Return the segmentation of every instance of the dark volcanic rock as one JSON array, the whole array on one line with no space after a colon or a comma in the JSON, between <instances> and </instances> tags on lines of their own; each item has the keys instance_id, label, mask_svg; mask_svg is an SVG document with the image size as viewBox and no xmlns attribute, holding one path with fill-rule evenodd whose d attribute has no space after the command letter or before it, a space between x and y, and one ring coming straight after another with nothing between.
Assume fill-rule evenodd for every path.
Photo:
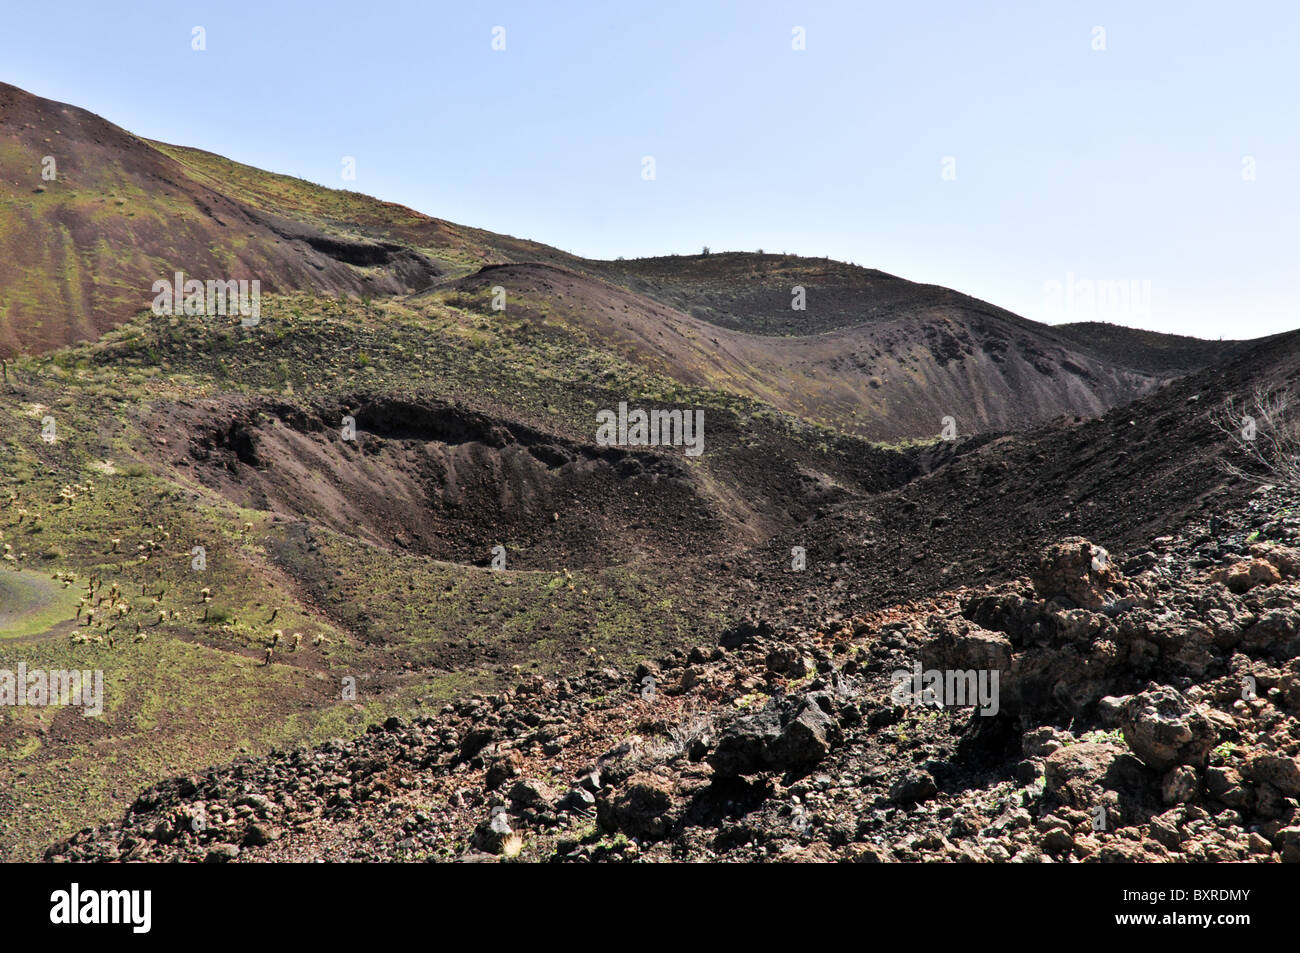
<instances>
[{"instance_id":1,"label":"dark volcanic rock","mask_svg":"<svg viewBox=\"0 0 1300 953\"><path fill-rule=\"evenodd\" d=\"M1121 726L1125 740L1139 758L1152 767L1164 770L1179 763L1203 767L1210 751L1218 742L1218 733L1212 721L1193 707L1181 693L1168 686L1160 686L1131 697L1124 704Z\"/></svg>"},{"instance_id":2,"label":"dark volcanic rock","mask_svg":"<svg viewBox=\"0 0 1300 953\"><path fill-rule=\"evenodd\" d=\"M840 725L822 706L832 707L825 696L805 695L774 701L756 713L734 719L722 731L709 763L720 777L748 775L763 771L780 771L810 769L822 760L839 741L841 736Z\"/></svg>"}]
</instances>

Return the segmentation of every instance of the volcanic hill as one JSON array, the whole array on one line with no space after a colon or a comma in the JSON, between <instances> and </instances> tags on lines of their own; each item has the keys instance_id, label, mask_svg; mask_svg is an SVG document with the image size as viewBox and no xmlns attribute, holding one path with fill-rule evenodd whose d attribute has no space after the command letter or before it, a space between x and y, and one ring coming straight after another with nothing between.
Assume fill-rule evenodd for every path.
<instances>
[{"instance_id":1,"label":"volcanic hill","mask_svg":"<svg viewBox=\"0 0 1300 953\"><path fill-rule=\"evenodd\" d=\"M89 113L1 86L0 99L0 573L0 670L102 670L104 713L28 705L0 709L0 855L31 860L76 830L102 828L52 857L179 857L340 856L358 849L337 821L366 816L363 802L438 818L440 843L384 829L384 856L461 856L480 851L500 783L484 776L500 758L535 773L538 757L555 758L554 786L619 747L630 724L643 741L673 734L678 713L637 709L644 676L658 670L719 730L753 706L769 721L821 717L778 701L859 677L841 663L924 649L930 612L954 613L980 587L1017 587L1025 620L1071 612L1016 582L1056 542L1079 536L1131 558L1150 625L1166 589L1186 629L1218 618L1187 607L1263 540L1293 542L1284 502L1262 501L1218 466L1234 449L1206 417L1228 397L1296 381L1300 360L1295 333L1260 342L1207 342L1099 325L1047 327L949 290L819 258L737 253L598 262L250 167L204 152L140 139ZM600 852L599 838L632 832L666 854L688 826L682 857L750 849L748 828L709 812L726 799L764 812L759 831L793 802L717 753L718 732L681 746L662 784L712 785L702 764L722 763L719 788L697 801L666 789L665 824L647 835L618 799L650 797L659 781L618 776L557 829L545 791L511 822L548 856ZM833 701L836 785L916 754L949 762L953 720L898 726L861 698ZM991 786L1012 798L1018 762L1051 759L1039 734L1073 715L1046 704L992 734L971 774L926 767L935 785L964 803ZM262 281L261 319L153 314L151 284L174 274ZM598 443L595 414L623 404L703 413L705 451ZM939 829L904 815L923 800L860 834L837 814L828 848ZM416 780L384 761L393 746L421 753L429 804L396 804L388 796ZM1187 641L1206 691L1220 692L1233 655L1199 635ZM220 838L189 838L175 822L199 794L221 812ZM1223 612L1291 611L1290 571ZM1245 770L1259 824L1282 819L1265 775ZM1105 645L1061 645L1051 664L1070 671L1076 650L1102 665ZM1175 680L1186 661L1176 645L1142 671ZM1244 828L1210 850L1264 850ZM1285 631L1249 657L1280 667ZM871 806L903 778L870 775ZM1231 540L1205 540L1212 517L1235 526ZM1261 834L1271 856L1289 843L1277 825ZM1127 675L1106 669L1116 691L1142 694ZM1110 731L1092 700L1073 714ZM1169 572L1144 577L1149 550ZM694 664L704 691L677 681ZM805 289L806 311L790 308L795 286ZM1074 616L1073 636L1102 621ZM42 179L44 157L53 155L58 177ZM950 415L956 439L938 437Z\"/></svg>"}]
</instances>

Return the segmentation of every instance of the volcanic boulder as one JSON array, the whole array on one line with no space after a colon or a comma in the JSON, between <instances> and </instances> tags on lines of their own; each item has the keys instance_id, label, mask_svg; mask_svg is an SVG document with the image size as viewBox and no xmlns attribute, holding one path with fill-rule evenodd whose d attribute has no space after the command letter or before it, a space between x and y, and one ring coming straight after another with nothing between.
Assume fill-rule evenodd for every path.
<instances>
[{"instance_id":1,"label":"volcanic boulder","mask_svg":"<svg viewBox=\"0 0 1300 953\"><path fill-rule=\"evenodd\" d=\"M780 700L774 699L765 708L753 714L737 718L723 729L709 763L720 777L733 777L767 771L795 771L811 768L821 761L842 738L840 726L830 712L834 710L834 701L823 692Z\"/></svg>"},{"instance_id":2,"label":"volcanic boulder","mask_svg":"<svg viewBox=\"0 0 1300 953\"><path fill-rule=\"evenodd\" d=\"M1056 600L1085 609L1101 609L1107 602L1108 590L1122 586L1122 579L1117 568L1113 567L1106 550L1081 537L1070 537L1048 547L1042 554L1031 578L1038 597L1046 601Z\"/></svg>"},{"instance_id":3,"label":"volcanic boulder","mask_svg":"<svg viewBox=\"0 0 1300 953\"><path fill-rule=\"evenodd\" d=\"M1159 686L1130 697L1123 705L1121 726L1125 740L1136 755L1153 768L1166 771L1179 763L1203 768L1210 752L1218 742L1218 728L1204 713L1193 707L1181 693L1169 686Z\"/></svg>"}]
</instances>

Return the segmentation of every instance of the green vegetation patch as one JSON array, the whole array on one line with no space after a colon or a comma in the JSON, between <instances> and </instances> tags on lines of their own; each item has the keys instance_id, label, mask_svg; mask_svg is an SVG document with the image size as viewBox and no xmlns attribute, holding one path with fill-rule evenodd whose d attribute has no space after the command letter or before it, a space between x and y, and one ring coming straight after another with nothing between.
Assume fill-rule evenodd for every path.
<instances>
[{"instance_id":1,"label":"green vegetation patch","mask_svg":"<svg viewBox=\"0 0 1300 953\"><path fill-rule=\"evenodd\" d=\"M65 587L65 583L32 570L0 571L0 640L44 634L61 622L71 620L77 607L79 591L71 586Z\"/></svg>"}]
</instances>

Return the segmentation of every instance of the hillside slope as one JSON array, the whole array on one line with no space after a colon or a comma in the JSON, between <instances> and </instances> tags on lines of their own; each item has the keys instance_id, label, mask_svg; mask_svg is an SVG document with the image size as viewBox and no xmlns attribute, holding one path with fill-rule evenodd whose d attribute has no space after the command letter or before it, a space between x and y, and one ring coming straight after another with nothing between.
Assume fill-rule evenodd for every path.
<instances>
[{"instance_id":1,"label":"hillside slope","mask_svg":"<svg viewBox=\"0 0 1300 953\"><path fill-rule=\"evenodd\" d=\"M0 522L6 570L25 569L99 606L93 621L74 607L47 631L0 632L0 668L104 670L104 717L26 707L0 717L0 853L32 859L51 841L124 814L136 792L160 779L272 750L351 736L390 716L428 716L476 691L497 691L529 673L554 682L684 649L824 623L1020 572L1045 540L1082 533L1115 552L1134 552L1180 525L1235 511L1245 493L1214 467L1229 442L1205 423L1205 410L1264 381L1294 382L1299 364L1294 334L1093 420L1060 419L1025 432L890 449L835 433L719 387L687 385L617 353L612 334L591 334L561 311L572 293L553 270L537 270L549 312L531 317L526 293L494 313L471 281L450 282L432 294L359 302L302 293L268 296L257 328L205 317L183 325L145 312L94 342L15 362L0 383ZM678 448L599 447L594 440L593 411L618 403L703 409L706 421L705 454L690 459ZM487 569L496 545L505 547L505 569ZM57 442L40 439L46 416L57 422ZM795 548L806 551L806 567L791 568ZM342 436L345 417L356 423L355 441ZM344 678L356 678L355 697L339 691ZM207 555L201 572L192 563L196 545Z\"/></svg>"},{"instance_id":2,"label":"hillside slope","mask_svg":"<svg viewBox=\"0 0 1300 953\"><path fill-rule=\"evenodd\" d=\"M505 314L513 320L558 323L618 349L630 360L688 384L712 387L755 398L794 415L870 439L888 441L935 437L951 415L960 434L1019 428L1061 416L1093 416L1152 391L1176 372L1209 359L1209 348L1177 353L1176 362L1149 359L1145 368L1133 367L1133 359L1109 360L1063 334L952 292L906 304L898 300L899 287L925 289L889 276L888 305L869 297L858 300L868 309L855 323L798 335L762 334L713 324L641 293L550 264L491 265L472 275L439 286L425 294L491 315L492 288L505 290Z\"/></svg>"},{"instance_id":3,"label":"hillside slope","mask_svg":"<svg viewBox=\"0 0 1300 953\"><path fill-rule=\"evenodd\" d=\"M1241 342L1209 342L1101 325L1047 327L960 293L833 261L792 256L737 253L611 261L586 260L541 244L438 220L395 204L246 166L208 152L140 139L92 114L0 84L0 355L39 351L98 336L150 304L152 282L180 271L193 278L259 278L264 292L298 290L369 297L426 291L474 295L503 282L526 314L554 316L596 338L608 335L623 354L679 381L719 388L847 432L883 440L931 437L951 415L962 433L1022 427L1061 415L1094 415L1148 393L1162 382L1240 353ZM46 155L57 163L57 178L41 178ZM794 288L804 289L806 309L791 308ZM477 274L497 264L517 267Z\"/></svg>"},{"instance_id":4,"label":"hillside slope","mask_svg":"<svg viewBox=\"0 0 1300 953\"><path fill-rule=\"evenodd\" d=\"M187 167L156 147L84 110L32 96L14 87L0 83L0 355L40 351L96 336L152 303L152 283L180 271L199 279L259 279L264 291L299 289L366 295L389 294L426 286L440 271L432 261L405 246L323 231L309 222L288 218L227 194L192 175Z\"/></svg>"},{"instance_id":5,"label":"hillside slope","mask_svg":"<svg viewBox=\"0 0 1300 953\"><path fill-rule=\"evenodd\" d=\"M995 317L1030 330L1046 342L1083 349L1103 360L1138 370L1182 373L1202 367L1245 348L1247 341L1213 341L1127 328L1101 322L1082 322L1052 326L1029 321L997 306L951 289L910 281L884 272L838 261L779 254L724 252L705 255L666 256L592 263L593 270L622 285L716 325L755 334L806 335L892 321L902 317L942 311L958 311L974 316ZM804 288L805 308L798 311L791 306L795 287Z\"/></svg>"}]
</instances>

